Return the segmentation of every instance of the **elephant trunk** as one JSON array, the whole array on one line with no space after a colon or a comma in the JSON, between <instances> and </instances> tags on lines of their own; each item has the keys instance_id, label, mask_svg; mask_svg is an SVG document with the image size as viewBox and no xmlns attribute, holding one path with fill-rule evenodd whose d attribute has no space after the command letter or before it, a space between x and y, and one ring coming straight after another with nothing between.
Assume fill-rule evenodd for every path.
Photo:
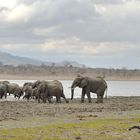
<instances>
[{"instance_id":1,"label":"elephant trunk","mask_svg":"<svg viewBox=\"0 0 140 140\"><path fill-rule=\"evenodd\" d=\"M71 88L71 101L73 99L74 93L74 88Z\"/></svg>"},{"instance_id":2,"label":"elephant trunk","mask_svg":"<svg viewBox=\"0 0 140 140\"><path fill-rule=\"evenodd\" d=\"M74 93L74 89L75 87L74 82L71 87L71 100L73 99Z\"/></svg>"}]
</instances>

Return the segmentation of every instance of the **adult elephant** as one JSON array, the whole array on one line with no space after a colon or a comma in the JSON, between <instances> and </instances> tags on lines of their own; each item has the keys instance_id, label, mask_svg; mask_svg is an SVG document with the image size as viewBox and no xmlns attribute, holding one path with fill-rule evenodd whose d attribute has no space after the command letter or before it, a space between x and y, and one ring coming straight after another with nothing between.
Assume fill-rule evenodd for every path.
<instances>
[{"instance_id":1,"label":"adult elephant","mask_svg":"<svg viewBox=\"0 0 140 140\"><path fill-rule=\"evenodd\" d=\"M74 93L74 89L77 87L82 88L82 91L81 102L84 102L85 93L86 94L88 98L88 102L91 103L91 99L90 92L96 93L97 95L97 103L102 103L103 101L103 99L104 93L107 88L107 84L105 80L103 78L99 77L93 78L87 77L77 76L79 77L75 78L72 84L71 89L71 100L73 99Z\"/></svg>"},{"instance_id":2,"label":"adult elephant","mask_svg":"<svg viewBox=\"0 0 140 140\"><path fill-rule=\"evenodd\" d=\"M26 93L25 94L23 98L24 100L26 98L28 100L32 97L33 93L33 91L32 86L26 85L25 85L22 90L24 92L22 93Z\"/></svg>"},{"instance_id":3,"label":"adult elephant","mask_svg":"<svg viewBox=\"0 0 140 140\"><path fill-rule=\"evenodd\" d=\"M16 97L20 98L23 94L22 88L17 84L15 83L10 83L9 85L8 83L8 88L7 92L10 94L13 94L16 99Z\"/></svg>"},{"instance_id":4,"label":"adult elephant","mask_svg":"<svg viewBox=\"0 0 140 140\"><path fill-rule=\"evenodd\" d=\"M0 81L0 84L4 84L5 86L3 87L6 87L5 91L8 92L8 85L11 83L8 81ZM7 98L7 93L5 94L6 96ZM10 95L10 94L9 93L9 95Z\"/></svg>"},{"instance_id":5,"label":"adult elephant","mask_svg":"<svg viewBox=\"0 0 140 140\"><path fill-rule=\"evenodd\" d=\"M0 84L6 84L6 85L11 83L8 81L0 81Z\"/></svg>"},{"instance_id":6,"label":"adult elephant","mask_svg":"<svg viewBox=\"0 0 140 140\"><path fill-rule=\"evenodd\" d=\"M0 99L4 98L3 97L7 98L7 85L3 84L5 83L0 83Z\"/></svg>"},{"instance_id":7,"label":"adult elephant","mask_svg":"<svg viewBox=\"0 0 140 140\"><path fill-rule=\"evenodd\" d=\"M38 80L34 82L33 81L32 86L33 90L34 88L38 88L38 87L41 83L48 82L44 80Z\"/></svg>"},{"instance_id":8,"label":"adult elephant","mask_svg":"<svg viewBox=\"0 0 140 140\"><path fill-rule=\"evenodd\" d=\"M23 85L23 90L24 88L24 87L28 86L32 86L34 84L31 82L25 82Z\"/></svg>"},{"instance_id":9,"label":"adult elephant","mask_svg":"<svg viewBox=\"0 0 140 140\"><path fill-rule=\"evenodd\" d=\"M61 82L57 80L53 80L55 81L43 81L41 82L40 80L40 83L37 88L38 88L37 92L38 98L37 96L38 100L38 103L40 103L40 99L42 99L45 104L46 100L50 101L48 102L51 103L51 99L54 95L56 97L56 101L57 103L61 103L61 98L62 96L65 100L67 104L69 102L66 98L63 92L63 87Z\"/></svg>"}]
</instances>

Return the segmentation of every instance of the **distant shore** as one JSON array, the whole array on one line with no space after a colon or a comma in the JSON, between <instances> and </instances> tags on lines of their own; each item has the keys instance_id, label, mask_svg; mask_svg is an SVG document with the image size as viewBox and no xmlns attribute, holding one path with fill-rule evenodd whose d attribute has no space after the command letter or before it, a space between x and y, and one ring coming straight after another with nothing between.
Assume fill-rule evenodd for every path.
<instances>
[{"instance_id":1,"label":"distant shore","mask_svg":"<svg viewBox=\"0 0 140 140\"><path fill-rule=\"evenodd\" d=\"M73 80L76 76L77 75L73 76L67 76L63 75L63 76L61 75L57 76L53 75L55 76L49 75L23 75L25 74L19 75L14 75L4 74L0 74L0 80ZM140 81L139 77L138 79L134 77L135 78L129 78L125 77L127 78L113 77L106 77L105 80L110 81ZM92 75L91 76L92 78Z\"/></svg>"},{"instance_id":2,"label":"distant shore","mask_svg":"<svg viewBox=\"0 0 140 140\"><path fill-rule=\"evenodd\" d=\"M74 77L62 76L52 76L44 75L40 76L32 75L0 75L0 80L57 80L55 79L60 80L70 80L74 79Z\"/></svg>"}]
</instances>

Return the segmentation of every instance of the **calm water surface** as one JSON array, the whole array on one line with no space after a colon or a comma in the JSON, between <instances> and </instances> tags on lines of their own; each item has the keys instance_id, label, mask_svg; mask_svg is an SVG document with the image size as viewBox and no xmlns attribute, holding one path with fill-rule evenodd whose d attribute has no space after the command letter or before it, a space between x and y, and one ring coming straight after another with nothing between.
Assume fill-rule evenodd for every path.
<instances>
[{"instance_id":1,"label":"calm water surface","mask_svg":"<svg viewBox=\"0 0 140 140\"><path fill-rule=\"evenodd\" d=\"M108 96L140 96L140 81L107 81L108 87L108 88L107 92ZM67 80L61 80L62 83L64 88L64 92L67 98L70 98L71 96L71 91L69 87L71 86L72 82L71 80L65 81ZM33 80L8 80L12 83L17 83L21 86L26 82L33 82ZM77 87L75 90L75 94L74 97L77 98L81 97L81 89ZM96 97L96 94L92 93L94 94L91 94L92 97Z\"/></svg>"}]
</instances>

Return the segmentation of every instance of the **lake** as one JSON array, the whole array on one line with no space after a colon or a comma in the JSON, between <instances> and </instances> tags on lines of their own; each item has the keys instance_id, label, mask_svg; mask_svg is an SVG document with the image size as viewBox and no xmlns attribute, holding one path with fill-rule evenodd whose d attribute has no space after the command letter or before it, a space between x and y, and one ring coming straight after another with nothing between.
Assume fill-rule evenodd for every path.
<instances>
[{"instance_id":1,"label":"lake","mask_svg":"<svg viewBox=\"0 0 140 140\"><path fill-rule=\"evenodd\" d=\"M108 96L140 96L140 81L107 81L108 87L108 88L107 92ZM71 80L61 80L62 83L64 88L64 92L67 98L70 98L71 96L71 89L69 87L71 86L72 82ZM17 83L21 86L26 82L33 82L33 80L8 80L12 83ZM81 89L77 87L75 90L75 93L74 98L80 98L81 96ZM96 97L96 94L91 94L92 99L93 98Z\"/></svg>"}]
</instances>

